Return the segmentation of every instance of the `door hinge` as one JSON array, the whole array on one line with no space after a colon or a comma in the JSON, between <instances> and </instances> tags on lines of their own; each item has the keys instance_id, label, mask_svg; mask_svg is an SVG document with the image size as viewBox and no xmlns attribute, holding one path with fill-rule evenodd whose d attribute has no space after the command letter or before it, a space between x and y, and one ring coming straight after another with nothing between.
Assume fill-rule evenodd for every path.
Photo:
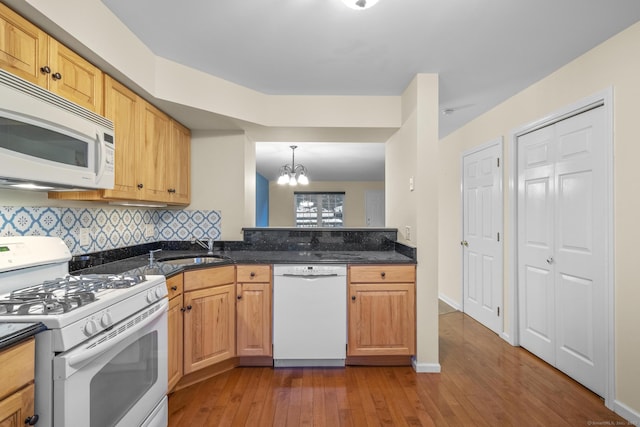
<instances>
[{"instance_id":1,"label":"door hinge","mask_svg":"<svg viewBox=\"0 0 640 427\"><path fill-rule=\"evenodd\" d=\"M498 231L497 236L497 241L500 242L500 234Z\"/></svg>"},{"instance_id":2,"label":"door hinge","mask_svg":"<svg viewBox=\"0 0 640 427\"><path fill-rule=\"evenodd\" d=\"M500 158L497 158L497 167L500 167Z\"/></svg>"},{"instance_id":3,"label":"door hinge","mask_svg":"<svg viewBox=\"0 0 640 427\"><path fill-rule=\"evenodd\" d=\"M499 318L500 314L500 307L497 307L497 315Z\"/></svg>"}]
</instances>

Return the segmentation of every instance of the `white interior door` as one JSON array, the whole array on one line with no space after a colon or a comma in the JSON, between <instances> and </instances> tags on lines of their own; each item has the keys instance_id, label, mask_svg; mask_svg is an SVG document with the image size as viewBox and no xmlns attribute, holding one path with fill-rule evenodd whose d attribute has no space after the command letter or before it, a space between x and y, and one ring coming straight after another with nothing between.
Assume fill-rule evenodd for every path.
<instances>
[{"instance_id":1,"label":"white interior door","mask_svg":"<svg viewBox=\"0 0 640 427\"><path fill-rule=\"evenodd\" d=\"M502 332L502 316L501 310L503 294L502 241L501 237L503 204L501 163L502 149L502 140L497 140L469 153L463 154L463 239L462 243L463 259L463 311L498 334Z\"/></svg>"},{"instance_id":2,"label":"white interior door","mask_svg":"<svg viewBox=\"0 0 640 427\"><path fill-rule=\"evenodd\" d=\"M549 363L555 366L598 394L604 395L606 388L606 343L605 232L605 185L604 108L599 107L518 138L518 279L520 344Z\"/></svg>"},{"instance_id":3,"label":"white interior door","mask_svg":"<svg viewBox=\"0 0 640 427\"><path fill-rule=\"evenodd\" d=\"M367 190L365 193L365 204L366 226L371 227L385 227L385 195L384 190Z\"/></svg>"}]
</instances>

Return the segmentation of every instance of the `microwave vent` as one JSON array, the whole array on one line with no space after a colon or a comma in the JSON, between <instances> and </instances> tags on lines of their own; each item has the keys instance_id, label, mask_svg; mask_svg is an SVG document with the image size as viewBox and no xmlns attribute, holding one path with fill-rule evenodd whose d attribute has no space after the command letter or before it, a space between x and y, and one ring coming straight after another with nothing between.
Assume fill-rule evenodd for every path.
<instances>
[{"instance_id":1,"label":"microwave vent","mask_svg":"<svg viewBox=\"0 0 640 427\"><path fill-rule=\"evenodd\" d=\"M85 108L44 89L12 74L4 70L0 70L0 84L5 86L30 95L36 98L80 116L94 123L105 127L113 131L113 123L109 120Z\"/></svg>"}]
</instances>

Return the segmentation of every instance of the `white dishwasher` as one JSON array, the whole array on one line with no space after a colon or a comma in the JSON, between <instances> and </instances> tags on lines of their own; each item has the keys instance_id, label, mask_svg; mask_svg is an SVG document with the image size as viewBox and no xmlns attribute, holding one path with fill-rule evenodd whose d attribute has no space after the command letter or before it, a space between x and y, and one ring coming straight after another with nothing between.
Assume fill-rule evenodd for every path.
<instances>
[{"instance_id":1,"label":"white dishwasher","mask_svg":"<svg viewBox=\"0 0 640 427\"><path fill-rule=\"evenodd\" d=\"M274 265L273 296L273 354L275 367L334 366L345 366L347 338L347 298L346 265L318 265L282 264Z\"/></svg>"}]
</instances>

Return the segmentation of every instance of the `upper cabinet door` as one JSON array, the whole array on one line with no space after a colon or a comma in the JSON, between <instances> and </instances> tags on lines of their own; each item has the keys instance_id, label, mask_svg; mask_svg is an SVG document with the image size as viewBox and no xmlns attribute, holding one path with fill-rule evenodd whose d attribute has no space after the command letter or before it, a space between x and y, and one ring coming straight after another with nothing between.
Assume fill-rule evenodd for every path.
<instances>
[{"instance_id":1,"label":"upper cabinet door","mask_svg":"<svg viewBox=\"0 0 640 427\"><path fill-rule=\"evenodd\" d=\"M145 194L144 199L152 201L164 201L168 199L166 190L167 165L167 160L169 155L170 131L170 118L164 113L150 104L145 103L143 109L144 131L144 138L142 148L142 152L139 153L138 162L140 169L142 188Z\"/></svg>"},{"instance_id":2,"label":"upper cabinet door","mask_svg":"<svg viewBox=\"0 0 640 427\"><path fill-rule=\"evenodd\" d=\"M46 64L48 57L48 35L0 2L0 68L5 70L33 83L46 88L48 75L40 71L40 67Z\"/></svg>"},{"instance_id":3,"label":"upper cabinet door","mask_svg":"<svg viewBox=\"0 0 640 427\"><path fill-rule=\"evenodd\" d=\"M103 72L63 45L50 38L49 51L49 65L51 72L49 76L49 90L98 114L103 114Z\"/></svg>"},{"instance_id":4,"label":"upper cabinet door","mask_svg":"<svg viewBox=\"0 0 640 427\"><path fill-rule=\"evenodd\" d=\"M105 190L104 194L105 198L128 199L138 199L138 173L135 160L137 156L142 137L141 99L132 91L109 76L105 74L105 116L115 124L115 139L116 143L115 158L115 181L113 190Z\"/></svg>"},{"instance_id":5,"label":"upper cabinet door","mask_svg":"<svg viewBox=\"0 0 640 427\"><path fill-rule=\"evenodd\" d=\"M171 119L171 137L167 169L167 190L169 193L169 201L173 204L181 204L188 205L190 202L190 131L186 128L175 121Z\"/></svg>"}]
</instances>

